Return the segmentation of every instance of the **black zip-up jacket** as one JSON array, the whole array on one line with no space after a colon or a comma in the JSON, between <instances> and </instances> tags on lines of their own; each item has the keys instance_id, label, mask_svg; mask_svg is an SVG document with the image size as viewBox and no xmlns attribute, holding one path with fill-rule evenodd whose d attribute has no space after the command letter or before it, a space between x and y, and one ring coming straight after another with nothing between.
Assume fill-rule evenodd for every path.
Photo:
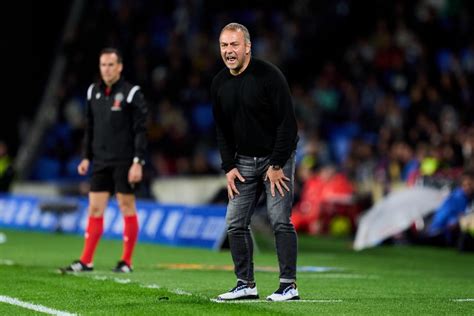
<instances>
[{"instance_id":1,"label":"black zip-up jacket","mask_svg":"<svg viewBox=\"0 0 474 316\"><path fill-rule=\"evenodd\" d=\"M211 88L211 93L213 104L213 113L216 121L217 141L222 160L222 168L226 173L235 167L235 154L257 157L270 156L269 164L283 167L295 149L298 140L295 114L289 87L285 78L277 67L267 62L252 57L248 66L241 74L235 76L231 74L227 68L223 69L214 77Z\"/></svg>"},{"instance_id":2,"label":"black zip-up jacket","mask_svg":"<svg viewBox=\"0 0 474 316\"><path fill-rule=\"evenodd\" d=\"M106 86L103 81L91 85L87 92L86 123L86 127L84 139L83 157L98 163L112 164L119 163L132 163L134 157L138 157L142 162L145 155L147 143L146 134L146 127L147 105L139 86L134 86L122 79L121 79L112 86L108 97L106 94Z\"/></svg>"}]
</instances>

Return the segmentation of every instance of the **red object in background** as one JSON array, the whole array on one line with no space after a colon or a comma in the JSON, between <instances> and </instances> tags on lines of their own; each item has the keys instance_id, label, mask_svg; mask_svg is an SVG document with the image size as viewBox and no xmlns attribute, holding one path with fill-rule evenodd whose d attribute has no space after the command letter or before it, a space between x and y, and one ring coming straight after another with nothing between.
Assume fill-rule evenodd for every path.
<instances>
[{"instance_id":1,"label":"red object in background","mask_svg":"<svg viewBox=\"0 0 474 316\"><path fill-rule=\"evenodd\" d=\"M293 207L291 219L297 231L312 234L324 233L328 231L330 221L334 215L348 216L354 228L355 215L359 212L358 206L352 202L354 188L352 184L345 175L330 170L322 171L311 177L305 182L300 202Z\"/></svg>"}]
</instances>

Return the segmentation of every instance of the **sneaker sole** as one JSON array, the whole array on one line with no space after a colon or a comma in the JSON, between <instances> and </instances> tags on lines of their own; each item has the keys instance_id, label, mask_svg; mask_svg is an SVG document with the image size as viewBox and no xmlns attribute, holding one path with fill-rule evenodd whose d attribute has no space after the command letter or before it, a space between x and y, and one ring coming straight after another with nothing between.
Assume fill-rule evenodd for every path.
<instances>
[{"instance_id":1,"label":"sneaker sole","mask_svg":"<svg viewBox=\"0 0 474 316\"><path fill-rule=\"evenodd\" d=\"M291 298L286 300L276 301L274 302L281 302L295 300L300 300L300 297L299 296L295 296ZM267 298L267 301L274 301L274 300Z\"/></svg>"},{"instance_id":2,"label":"sneaker sole","mask_svg":"<svg viewBox=\"0 0 474 316\"><path fill-rule=\"evenodd\" d=\"M222 301L229 301L242 300L246 300L259 299L259 295L250 295L248 296L244 296L236 298L230 299L225 299L218 297L217 300Z\"/></svg>"},{"instance_id":3,"label":"sneaker sole","mask_svg":"<svg viewBox=\"0 0 474 316\"><path fill-rule=\"evenodd\" d=\"M74 271L70 271L64 268L58 268L58 273L63 274L74 273L91 272L94 270L90 270Z\"/></svg>"}]
</instances>

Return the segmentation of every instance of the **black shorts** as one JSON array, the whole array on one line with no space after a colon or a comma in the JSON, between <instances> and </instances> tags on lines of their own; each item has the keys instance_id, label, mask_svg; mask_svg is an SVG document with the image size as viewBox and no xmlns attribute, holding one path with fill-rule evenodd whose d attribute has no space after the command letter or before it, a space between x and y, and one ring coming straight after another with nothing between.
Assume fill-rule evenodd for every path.
<instances>
[{"instance_id":1,"label":"black shorts","mask_svg":"<svg viewBox=\"0 0 474 316\"><path fill-rule=\"evenodd\" d=\"M110 192L111 194L116 193L126 193L124 194L134 193L136 184L133 187L128 181L128 174L131 164L119 164L115 165L103 164L93 164L91 180L90 185L90 192Z\"/></svg>"}]
</instances>

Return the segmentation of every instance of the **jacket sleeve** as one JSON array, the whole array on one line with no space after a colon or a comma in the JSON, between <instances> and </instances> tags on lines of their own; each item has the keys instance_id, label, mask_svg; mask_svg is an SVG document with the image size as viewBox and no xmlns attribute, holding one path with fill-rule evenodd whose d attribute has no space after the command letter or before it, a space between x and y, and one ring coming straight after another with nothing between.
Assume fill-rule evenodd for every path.
<instances>
[{"instance_id":1,"label":"jacket sleeve","mask_svg":"<svg viewBox=\"0 0 474 316\"><path fill-rule=\"evenodd\" d=\"M235 161L236 147L235 143L234 138L230 129L231 123L230 121L226 121L222 108L218 100L216 83L214 78L211 87L211 95L213 106L213 113L215 121L217 139L217 143L220 153L222 161L221 167L226 173L235 168Z\"/></svg>"},{"instance_id":2,"label":"jacket sleeve","mask_svg":"<svg viewBox=\"0 0 474 316\"><path fill-rule=\"evenodd\" d=\"M93 114L92 110L91 105L92 96L94 88L94 84L91 84L88 89L87 94L86 110L85 119L85 130L84 134L82 154L82 158L92 160L93 158L92 144L93 138L93 128L94 124L93 119Z\"/></svg>"},{"instance_id":3,"label":"jacket sleeve","mask_svg":"<svg viewBox=\"0 0 474 316\"><path fill-rule=\"evenodd\" d=\"M287 81L282 73L276 68L276 74L268 78L268 83L267 90L271 101L275 108L275 116L277 128L275 144L269 162L270 165L278 165L283 167L295 149L297 140L297 126L292 99Z\"/></svg>"},{"instance_id":4,"label":"jacket sleeve","mask_svg":"<svg viewBox=\"0 0 474 316\"><path fill-rule=\"evenodd\" d=\"M147 104L143 94L139 89L137 85L137 90L134 94L131 104L132 106L132 113L134 140L134 157L138 157L140 160L144 161L146 153L147 147L146 122L147 118L148 110Z\"/></svg>"}]
</instances>

